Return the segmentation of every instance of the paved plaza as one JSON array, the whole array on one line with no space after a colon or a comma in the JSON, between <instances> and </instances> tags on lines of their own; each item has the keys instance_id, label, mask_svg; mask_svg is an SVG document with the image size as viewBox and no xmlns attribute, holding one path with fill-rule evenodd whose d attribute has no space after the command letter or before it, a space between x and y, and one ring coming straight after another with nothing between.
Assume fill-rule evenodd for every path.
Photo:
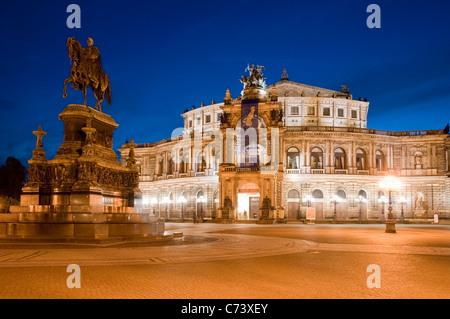
<instances>
[{"instance_id":1,"label":"paved plaza","mask_svg":"<svg viewBox=\"0 0 450 319\"><path fill-rule=\"evenodd\" d=\"M234 299L249 298L253 299L358 298L450 298L450 225L397 225L397 234L385 234L383 225L314 225L292 224L266 225L244 224L215 224L168 223L166 227L167 233L180 232L184 235L171 241L155 243L77 244L0 243L0 298L147 298L170 299L177 298ZM66 282L70 274L66 269L71 263L80 266L80 288L68 288ZM372 273L368 269L369 265L378 265L380 288L369 288L367 282Z\"/></svg>"}]
</instances>

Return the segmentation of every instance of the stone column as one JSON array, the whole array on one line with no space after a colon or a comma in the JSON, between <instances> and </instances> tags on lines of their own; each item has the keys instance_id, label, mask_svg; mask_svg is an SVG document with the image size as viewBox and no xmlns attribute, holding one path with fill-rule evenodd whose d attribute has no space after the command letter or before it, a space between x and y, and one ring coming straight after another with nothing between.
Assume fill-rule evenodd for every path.
<instances>
[{"instance_id":1,"label":"stone column","mask_svg":"<svg viewBox=\"0 0 450 319\"><path fill-rule=\"evenodd\" d=\"M348 147L347 162L347 168L349 171L349 173L352 173L353 171L353 160L355 153L354 155L353 147L353 143L355 142L351 141L353 142L348 143Z\"/></svg>"},{"instance_id":2,"label":"stone column","mask_svg":"<svg viewBox=\"0 0 450 319\"><path fill-rule=\"evenodd\" d=\"M374 156L373 143L370 143L369 146L368 162L369 174L374 174L376 166L375 168L374 166Z\"/></svg>"},{"instance_id":3,"label":"stone column","mask_svg":"<svg viewBox=\"0 0 450 319\"><path fill-rule=\"evenodd\" d=\"M304 139L302 139L301 144L302 142L301 147L301 153L302 163L301 161L300 166L302 169L302 171L300 172L304 173L305 171L304 172L304 168L306 165L306 161L305 144Z\"/></svg>"},{"instance_id":4,"label":"stone column","mask_svg":"<svg viewBox=\"0 0 450 319\"><path fill-rule=\"evenodd\" d=\"M323 166L325 170L325 173L330 173L331 171L331 158L330 160L331 152L331 142L329 139L326 144L325 151L323 159Z\"/></svg>"},{"instance_id":5,"label":"stone column","mask_svg":"<svg viewBox=\"0 0 450 319\"><path fill-rule=\"evenodd\" d=\"M437 165L436 152L436 145L432 145L431 148L432 146L431 159L431 168L433 169L437 169Z\"/></svg>"},{"instance_id":6,"label":"stone column","mask_svg":"<svg viewBox=\"0 0 450 319\"><path fill-rule=\"evenodd\" d=\"M308 140L306 143L306 165L309 169L310 167L310 144Z\"/></svg>"}]
</instances>

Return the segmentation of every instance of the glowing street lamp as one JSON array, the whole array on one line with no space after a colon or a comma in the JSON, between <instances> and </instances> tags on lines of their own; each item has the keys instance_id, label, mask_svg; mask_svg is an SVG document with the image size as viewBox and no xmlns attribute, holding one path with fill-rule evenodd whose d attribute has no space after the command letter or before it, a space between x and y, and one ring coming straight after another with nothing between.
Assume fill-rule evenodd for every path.
<instances>
[{"instance_id":1,"label":"glowing street lamp","mask_svg":"<svg viewBox=\"0 0 450 319\"><path fill-rule=\"evenodd\" d=\"M341 198L336 194L334 194L331 199L331 202L335 203L334 204L334 213L333 220L336 221L337 219L337 213L336 206L337 202L340 202Z\"/></svg>"},{"instance_id":2,"label":"glowing street lamp","mask_svg":"<svg viewBox=\"0 0 450 319\"><path fill-rule=\"evenodd\" d=\"M168 221L168 205L170 201L168 197L163 197L162 202L163 205L165 205L165 220Z\"/></svg>"},{"instance_id":3,"label":"glowing street lamp","mask_svg":"<svg viewBox=\"0 0 450 319\"><path fill-rule=\"evenodd\" d=\"M388 207L388 217L386 221L386 228L385 232L388 233L396 233L395 227L395 223L392 212L392 201L391 192L394 191L400 187L400 183L396 177L392 176L388 176L380 182L380 187L387 190L389 195L388 198L389 198Z\"/></svg>"},{"instance_id":4,"label":"glowing street lamp","mask_svg":"<svg viewBox=\"0 0 450 319\"><path fill-rule=\"evenodd\" d=\"M150 204L150 199L146 196L144 196L143 199L142 204L143 202L143 207L146 208L148 208L149 202Z\"/></svg>"},{"instance_id":5,"label":"glowing street lamp","mask_svg":"<svg viewBox=\"0 0 450 319\"><path fill-rule=\"evenodd\" d=\"M306 202L308 207L312 206L311 205L311 202L313 198L312 197L310 194L306 195L302 200L305 204Z\"/></svg>"},{"instance_id":6,"label":"glowing street lamp","mask_svg":"<svg viewBox=\"0 0 450 319\"><path fill-rule=\"evenodd\" d=\"M407 199L403 196L401 197L400 197L399 201L401 204L401 215L400 222L403 223L404 223L404 209L403 211L404 204L408 203L407 202Z\"/></svg>"},{"instance_id":7,"label":"glowing street lamp","mask_svg":"<svg viewBox=\"0 0 450 319\"><path fill-rule=\"evenodd\" d=\"M206 203L206 198L203 196L199 196L197 199L197 203L200 204L200 216L203 223L203 204ZM196 219L193 221L196 222ZM194 217L196 217L195 214Z\"/></svg>"},{"instance_id":8,"label":"glowing street lamp","mask_svg":"<svg viewBox=\"0 0 450 319\"><path fill-rule=\"evenodd\" d=\"M155 206L157 203L157 199L153 197L150 201L152 206L152 212L155 217Z\"/></svg>"},{"instance_id":9,"label":"glowing street lamp","mask_svg":"<svg viewBox=\"0 0 450 319\"><path fill-rule=\"evenodd\" d=\"M381 196L380 196L378 200L382 205L382 213L381 211L382 216L381 217L381 221L385 222L385 204L388 203L388 199L383 195Z\"/></svg>"},{"instance_id":10,"label":"glowing street lamp","mask_svg":"<svg viewBox=\"0 0 450 319\"><path fill-rule=\"evenodd\" d=\"M358 219L361 223L362 219L362 204L367 202L367 199L361 195L359 195L356 199L356 200L359 204L359 217Z\"/></svg>"},{"instance_id":11,"label":"glowing street lamp","mask_svg":"<svg viewBox=\"0 0 450 319\"><path fill-rule=\"evenodd\" d=\"M302 200L302 201L305 205L306 202L307 208L305 214L306 219L308 219L308 212L310 205L311 207L311 202L312 202L314 198L309 194L307 194Z\"/></svg>"},{"instance_id":12,"label":"glowing street lamp","mask_svg":"<svg viewBox=\"0 0 450 319\"><path fill-rule=\"evenodd\" d=\"M184 211L185 205L187 201L184 195L182 195L179 199L179 204L180 202L182 206L181 213L181 220L183 223L184 219Z\"/></svg>"}]
</instances>

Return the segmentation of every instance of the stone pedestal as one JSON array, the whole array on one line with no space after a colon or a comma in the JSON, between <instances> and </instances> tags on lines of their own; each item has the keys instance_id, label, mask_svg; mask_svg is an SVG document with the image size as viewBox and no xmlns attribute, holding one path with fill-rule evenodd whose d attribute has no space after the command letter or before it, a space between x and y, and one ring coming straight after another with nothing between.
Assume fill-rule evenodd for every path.
<instances>
[{"instance_id":1,"label":"stone pedestal","mask_svg":"<svg viewBox=\"0 0 450 319\"><path fill-rule=\"evenodd\" d=\"M29 180L22 190L20 206L10 207L11 220L0 228L0 237L50 237L70 239L85 238L96 239L100 238L121 237L125 238L134 237L161 236L164 232L164 224L156 223L156 219L142 213L141 208L134 205L141 200L141 194L139 187L139 172L132 158L126 166L117 161L117 155L112 148L113 144L113 131L119 126L110 116L86 106L73 104L67 106L59 116L64 124L64 137L56 156L50 160L46 160L41 138L47 134L40 129L33 132L38 140L32 157L29 161ZM129 148L134 148L136 144L132 143Z\"/></svg>"},{"instance_id":2,"label":"stone pedestal","mask_svg":"<svg viewBox=\"0 0 450 319\"><path fill-rule=\"evenodd\" d=\"M395 221L393 220L388 219L385 224L386 226L385 232L388 233L396 233L395 225Z\"/></svg>"}]
</instances>

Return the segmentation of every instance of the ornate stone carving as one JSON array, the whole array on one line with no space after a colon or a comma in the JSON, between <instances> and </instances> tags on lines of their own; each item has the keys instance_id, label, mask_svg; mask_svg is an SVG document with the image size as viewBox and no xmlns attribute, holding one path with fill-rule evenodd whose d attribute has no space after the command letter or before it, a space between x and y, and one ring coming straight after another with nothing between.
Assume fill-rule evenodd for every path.
<instances>
[{"instance_id":1,"label":"ornate stone carving","mask_svg":"<svg viewBox=\"0 0 450 319\"><path fill-rule=\"evenodd\" d=\"M100 166L93 162L83 162L79 164L78 175L78 180L85 182L89 182L91 185L104 187L108 188L112 187L119 188L126 188L133 189L138 187L139 180L139 176L137 171L122 171L115 169Z\"/></svg>"},{"instance_id":2,"label":"ornate stone carving","mask_svg":"<svg viewBox=\"0 0 450 319\"><path fill-rule=\"evenodd\" d=\"M270 217L271 201L269 197L267 195L263 200L262 205L261 212L262 210L261 219L269 219Z\"/></svg>"},{"instance_id":3,"label":"ornate stone carving","mask_svg":"<svg viewBox=\"0 0 450 319\"><path fill-rule=\"evenodd\" d=\"M243 99L265 98L267 94L265 90L266 86L266 83L262 73L262 69L266 67L252 64L252 66L248 65L245 71L250 73L248 77L245 75L241 76L240 82L243 84L243 90L241 93Z\"/></svg>"},{"instance_id":4,"label":"ornate stone carving","mask_svg":"<svg viewBox=\"0 0 450 319\"><path fill-rule=\"evenodd\" d=\"M134 170L137 169L135 154L134 149L137 145L138 144L135 144L133 139L132 138L128 144L127 142L127 144L130 149L128 157L126 161L127 163L127 167Z\"/></svg>"},{"instance_id":5,"label":"ornate stone carving","mask_svg":"<svg viewBox=\"0 0 450 319\"><path fill-rule=\"evenodd\" d=\"M42 130L40 124L37 131L33 131L33 134L37 137L35 149L33 150L33 154L32 159L35 160L46 160L45 155L45 151L43 148L43 137L48 134Z\"/></svg>"}]
</instances>

